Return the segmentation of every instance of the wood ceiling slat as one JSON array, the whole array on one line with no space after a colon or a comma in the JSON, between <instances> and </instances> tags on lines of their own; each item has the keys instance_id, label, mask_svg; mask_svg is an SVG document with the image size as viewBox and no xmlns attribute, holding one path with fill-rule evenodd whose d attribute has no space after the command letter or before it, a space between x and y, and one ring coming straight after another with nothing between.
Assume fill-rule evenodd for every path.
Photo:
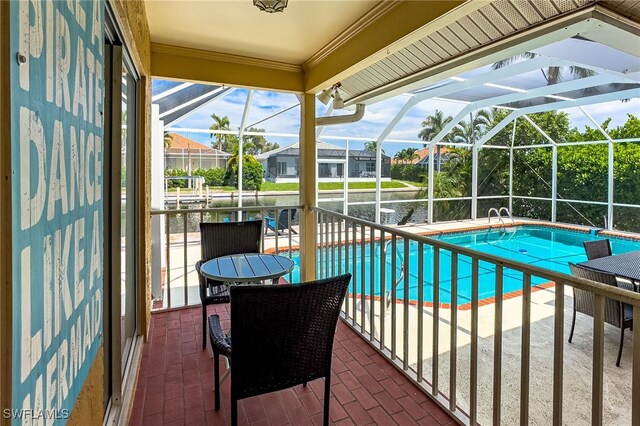
<instances>
[{"instance_id":1,"label":"wood ceiling slat","mask_svg":"<svg viewBox=\"0 0 640 426\"><path fill-rule=\"evenodd\" d=\"M432 65L434 62L433 60L425 55L414 45L410 45L405 48L408 54L413 55L416 59L417 60L423 63L425 67Z\"/></svg>"},{"instance_id":2,"label":"wood ceiling slat","mask_svg":"<svg viewBox=\"0 0 640 426\"><path fill-rule=\"evenodd\" d=\"M513 32L518 28L515 23L513 23L508 20L501 14L498 11L492 3L489 7L481 9L483 14L502 34L509 34Z\"/></svg>"},{"instance_id":3,"label":"wood ceiling slat","mask_svg":"<svg viewBox=\"0 0 640 426\"><path fill-rule=\"evenodd\" d=\"M436 55L422 40L419 40L413 45L417 50L421 52L421 54L429 60L430 60L432 64L440 61L442 59Z\"/></svg>"},{"instance_id":4,"label":"wood ceiling slat","mask_svg":"<svg viewBox=\"0 0 640 426\"><path fill-rule=\"evenodd\" d=\"M456 54L462 52L465 48L460 48L453 42L443 37L439 32L436 32L429 37L447 53L451 56L452 54Z\"/></svg>"},{"instance_id":5,"label":"wood ceiling slat","mask_svg":"<svg viewBox=\"0 0 640 426\"><path fill-rule=\"evenodd\" d=\"M554 0L553 2L558 9L563 13L574 9L575 5L573 1L571 0Z\"/></svg>"},{"instance_id":6,"label":"wood ceiling slat","mask_svg":"<svg viewBox=\"0 0 640 426\"><path fill-rule=\"evenodd\" d=\"M475 22L482 32L484 32L491 40L496 39L504 35L497 30L481 13L475 13L470 15L471 20Z\"/></svg>"},{"instance_id":7,"label":"wood ceiling slat","mask_svg":"<svg viewBox=\"0 0 640 426\"><path fill-rule=\"evenodd\" d=\"M459 35L460 34L453 32L450 28L446 27L438 31L447 41L452 42L457 46L458 46L458 50L463 51L467 51L473 46L469 44Z\"/></svg>"},{"instance_id":8,"label":"wood ceiling slat","mask_svg":"<svg viewBox=\"0 0 640 426\"><path fill-rule=\"evenodd\" d=\"M517 11L512 2L508 1L501 1L494 6L494 7L498 13L502 15L511 25L517 29L521 29L526 28L529 24L525 18Z\"/></svg>"},{"instance_id":9,"label":"wood ceiling slat","mask_svg":"<svg viewBox=\"0 0 640 426\"><path fill-rule=\"evenodd\" d=\"M419 70L421 67L416 64L401 51L399 51L391 56L391 61L396 61L402 65L402 67L412 73Z\"/></svg>"},{"instance_id":10,"label":"wood ceiling slat","mask_svg":"<svg viewBox=\"0 0 640 426\"><path fill-rule=\"evenodd\" d=\"M393 61L391 56L389 56L378 63L381 65L380 69L383 70L390 75L395 76L395 78L406 75L408 69L405 69L399 64Z\"/></svg>"},{"instance_id":11,"label":"wood ceiling slat","mask_svg":"<svg viewBox=\"0 0 640 426\"><path fill-rule=\"evenodd\" d=\"M559 13L557 8L554 5L553 1L545 0L543 1L530 1L531 5L538 11L545 20L556 15Z\"/></svg>"},{"instance_id":12,"label":"wood ceiling slat","mask_svg":"<svg viewBox=\"0 0 640 426\"><path fill-rule=\"evenodd\" d=\"M480 43L470 35L468 31L461 26L458 22L455 22L450 25L451 29L451 32L456 34L460 38L464 41L465 44L472 48L476 47L480 45Z\"/></svg>"},{"instance_id":13,"label":"wood ceiling slat","mask_svg":"<svg viewBox=\"0 0 640 426\"><path fill-rule=\"evenodd\" d=\"M442 60L444 59L448 59L451 55L442 47L429 36L422 40L421 41L423 44Z\"/></svg>"},{"instance_id":14,"label":"wood ceiling slat","mask_svg":"<svg viewBox=\"0 0 640 426\"><path fill-rule=\"evenodd\" d=\"M490 41L489 37L483 32L478 27L467 15L459 20L459 24L480 44L484 44Z\"/></svg>"},{"instance_id":15,"label":"wood ceiling slat","mask_svg":"<svg viewBox=\"0 0 640 426\"><path fill-rule=\"evenodd\" d=\"M513 3L513 5L531 25L542 21L543 17L538 12L529 2L525 0L521 0Z\"/></svg>"}]
</instances>

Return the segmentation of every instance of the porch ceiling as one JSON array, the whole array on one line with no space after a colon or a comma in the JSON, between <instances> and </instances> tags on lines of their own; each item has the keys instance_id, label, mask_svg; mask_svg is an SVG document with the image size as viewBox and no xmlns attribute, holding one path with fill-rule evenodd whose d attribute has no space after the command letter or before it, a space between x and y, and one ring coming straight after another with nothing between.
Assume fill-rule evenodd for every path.
<instances>
[{"instance_id":1,"label":"porch ceiling","mask_svg":"<svg viewBox=\"0 0 640 426\"><path fill-rule=\"evenodd\" d=\"M341 94L347 105L376 102L398 94L417 90L443 80L577 35L640 58L640 0L558 0L528 1L506 0L431 2L391 2L366 0L338 1L292 0L284 13L268 14L258 11L250 0L204 1L176 1L146 0L148 19L154 46L184 47L231 54L268 61L259 65L267 69L280 67L300 77L304 69L304 83L278 85L271 79L264 81L225 81L229 76L218 73L211 77L201 69L210 67L202 61L190 66L199 70L196 75L172 68L167 71L167 63L175 60L175 55L154 62L159 76L206 81L265 88L270 84L277 90L317 92L337 82L341 82ZM414 15L426 15L420 22L406 23ZM391 33L382 38L377 36L380 32ZM249 75L264 74L251 71Z\"/></svg>"},{"instance_id":2,"label":"porch ceiling","mask_svg":"<svg viewBox=\"0 0 640 426\"><path fill-rule=\"evenodd\" d=\"M271 14L259 11L250 0L201 1L182 1L146 0L146 6L152 42L220 52L300 65L341 33L350 25L380 2L372 0L340 1L294 0L290 2L284 12Z\"/></svg>"}]
</instances>

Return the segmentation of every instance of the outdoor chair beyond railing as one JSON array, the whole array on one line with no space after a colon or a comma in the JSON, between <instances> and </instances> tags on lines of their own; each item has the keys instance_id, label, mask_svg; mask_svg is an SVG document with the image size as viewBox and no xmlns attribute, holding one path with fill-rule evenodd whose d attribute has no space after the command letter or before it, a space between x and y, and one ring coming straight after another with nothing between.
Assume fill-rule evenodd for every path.
<instances>
[{"instance_id":1,"label":"outdoor chair beyond railing","mask_svg":"<svg viewBox=\"0 0 640 426\"><path fill-rule=\"evenodd\" d=\"M239 222L200 222L202 255L202 259L196 263L195 268L198 274L200 297L202 304L203 337L202 348L206 349L206 311L208 305L215 304L229 303L229 295L226 287L223 282L211 280L204 277L200 271L201 265L205 262L218 257L241 253L259 253L263 224L261 220Z\"/></svg>"},{"instance_id":2,"label":"outdoor chair beyond railing","mask_svg":"<svg viewBox=\"0 0 640 426\"><path fill-rule=\"evenodd\" d=\"M631 328L633 320L633 307L622 302L607 298L605 305L605 322L614 326L620 328L620 341L616 364L619 368L622 353L625 329ZM575 326L576 311L593 317L595 308L594 299L594 294L574 287L573 316L569 339L569 343L571 343ZM569 263L572 275L583 278L617 287L625 288L629 290L634 290L631 288L627 288L617 282L615 275L593 270Z\"/></svg>"},{"instance_id":3,"label":"outdoor chair beyond railing","mask_svg":"<svg viewBox=\"0 0 640 426\"><path fill-rule=\"evenodd\" d=\"M215 410L220 408L219 354L228 358L231 370L231 422L233 426L237 425L237 404L238 400L288 388L320 378L325 380L323 425L329 425L329 408L332 349L339 314L351 277L351 273L321 280L298 284L264 285L239 285L231 287L231 325L234 337L225 336L221 328L219 315L209 316L209 334L214 355L214 376Z\"/></svg>"},{"instance_id":4,"label":"outdoor chair beyond railing","mask_svg":"<svg viewBox=\"0 0 640 426\"><path fill-rule=\"evenodd\" d=\"M600 239L602 240L587 241L583 242L583 243L588 260L596 259L612 255L611 245L609 239Z\"/></svg>"},{"instance_id":5,"label":"outdoor chair beyond railing","mask_svg":"<svg viewBox=\"0 0 640 426\"><path fill-rule=\"evenodd\" d=\"M265 215L265 225L267 230L271 230L278 235L284 230L289 230L293 235L298 233L292 228L290 228L291 223L296 213L297 209L294 209L288 210L281 210L276 224L276 219Z\"/></svg>"}]
</instances>

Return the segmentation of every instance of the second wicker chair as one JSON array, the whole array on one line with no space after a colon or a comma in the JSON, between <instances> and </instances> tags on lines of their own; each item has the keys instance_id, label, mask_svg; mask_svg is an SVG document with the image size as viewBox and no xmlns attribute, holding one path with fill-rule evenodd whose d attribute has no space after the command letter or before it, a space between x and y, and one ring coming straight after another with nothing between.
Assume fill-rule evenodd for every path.
<instances>
[{"instance_id":1,"label":"second wicker chair","mask_svg":"<svg viewBox=\"0 0 640 426\"><path fill-rule=\"evenodd\" d=\"M217 315L209 316L210 338L214 354L214 374L215 408L220 408L219 355L227 356L231 366L231 414L232 426L237 424L237 400L284 389L320 378L325 378L323 424L328 426L332 351L338 316L352 275L347 274L327 279L294 285L240 285L231 287L231 325L233 333L232 339L224 335Z\"/></svg>"},{"instance_id":2,"label":"second wicker chair","mask_svg":"<svg viewBox=\"0 0 640 426\"><path fill-rule=\"evenodd\" d=\"M224 283L207 279L200 272L201 265L205 262L214 258L233 254L246 253L259 253L262 236L263 222L259 220L239 222L220 222L200 223L202 255L202 259L196 263L195 268L198 274L200 295L202 306L202 317L203 337L202 348L206 349L206 320L207 306L213 304L229 303L229 295Z\"/></svg>"},{"instance_id":3,"label":"second wicker chair","mask_svg":"<svg viewBox=\"0 0 640 426\"><path fill-rule=\"evenodd\" d=\"M583 242L583 243L587 257L590 260L608 256L611 256L612 253L609 239L600 239L602 240L587 241Z\"/></svg>"},{"instance_id":4,"label":"second wicker chair","mask_svg":"<svg viewBox=\"0 0 640 426\"><path fill-rule=\"evenodd\" d=\"M615 300L607 298L605 302L605 316L604 321L620 329L620 340L616 364L619 368L622 353L625 329L631 328L633 321L633 310L631 306ZM594 294L588 291L574 288L573 311L573 316L569 339L570 344L572 340L575 326L576 311L594 317L595 307ZM614 275L593 270L569 263L572 275L583 278L617 287L620 287Z\"/></svg>"}]
</instances>

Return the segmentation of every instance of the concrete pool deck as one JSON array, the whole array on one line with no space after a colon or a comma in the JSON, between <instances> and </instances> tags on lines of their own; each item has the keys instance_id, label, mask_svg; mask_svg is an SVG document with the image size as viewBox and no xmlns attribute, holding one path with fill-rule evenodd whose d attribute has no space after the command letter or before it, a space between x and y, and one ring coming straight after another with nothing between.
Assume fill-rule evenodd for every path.
<instances>
[{"instance_id":1,"label":"concrete pool deck","mask_svg":"<svg viewBox=\"0 0 640 426\"><path fill-rule=\"evenodd\" d=\"M573 297L571 289L566 289L564 301L563 424L580 425L591 424L591 387L593 318L578 314L573 342L567 343L571 322ZM554 298L554 287L532 293L531 313L529 425L547 425L552 423ZM631 332L626 331L620 368L615 366L618 347L619 329L605 324L604 355L604 405L603 425L631 424L631 382L633 345ZM522 296L503 301L502 342L502 383L501 423L506 425L519 424L520 390ZM406 335L408 352L407 362L414 371L422 361L424 380L432 384L433 333L434 315L433 308L396 304L396 352L399 360L405 360L403 351ZM478 309L478 420L480 424L493 424L494 321L495 305L485 305ZM456 332L457 372L457 405L463 412L469 412L470 390L471 324L471 311L458 310ZM450 371L450 355L451 309L439 308L438 337L439 390L445 395L449 395ZM385 309L385 349L391 351L391 314L393 307ZM374 314L374 336L380 337L380 302L375 301L373 306ZM423 357L418 360L418 344L420 337L417 331L418 317L421 313L423 317ZM367 301L365 328L367 333L371 331L368 314L372 302ZM407 308L409 328L408 333L403 333L403 319ZM360 311L357 311L356 329L360 329ZM350 318L346 323L353 324Z\"/></svg>"}]
</instances>

